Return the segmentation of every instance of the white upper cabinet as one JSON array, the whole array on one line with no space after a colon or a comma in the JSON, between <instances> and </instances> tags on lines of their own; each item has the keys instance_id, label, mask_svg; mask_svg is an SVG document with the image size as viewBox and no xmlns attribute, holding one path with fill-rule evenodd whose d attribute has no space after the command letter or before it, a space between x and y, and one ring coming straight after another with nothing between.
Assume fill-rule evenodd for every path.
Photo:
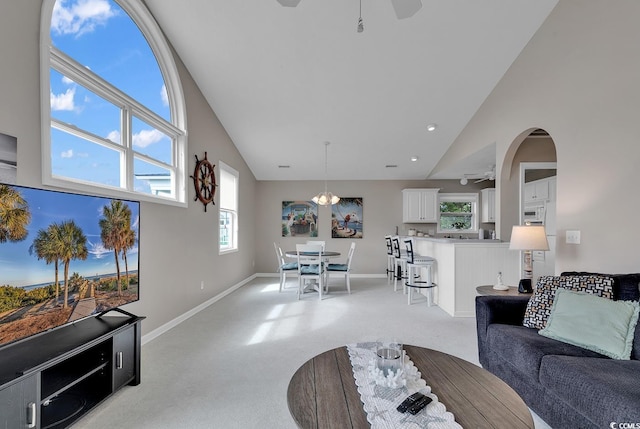
<instances>
[{"instance_id":1,"label":"white upper cabinet","mask_svg":"<svg viewBox=\"0 0 640 429\"><path fill-rule=\"evenodd\" d=\"M432 189L403 189L403 223L437 223L438 217L438 193L439 189L434 188Z\"/></svg>"},{"instance_id":2,"label":"white upper cabinet","mask_svg":"<svg viewBox=\"0 0 640 429\"><path fill-rule=\"evenodd\" d=\"M481 222L486 223L494 223L496 220L495 188L486 188L481 190L481 205L482 209L481 216Z\"/></svg>"},{"instance_id":3,"label":"white upper cabinet","mask_svg":"<svg viewBox=\"0 0 640 429\"><path fill-rule=\"evenodd\" d=\"M525 203L530 202L545 201L549 199L549 185L550 179L542 179L530 182L529 182L524 185L524 197Z\"/></svg>"}]
</instances>

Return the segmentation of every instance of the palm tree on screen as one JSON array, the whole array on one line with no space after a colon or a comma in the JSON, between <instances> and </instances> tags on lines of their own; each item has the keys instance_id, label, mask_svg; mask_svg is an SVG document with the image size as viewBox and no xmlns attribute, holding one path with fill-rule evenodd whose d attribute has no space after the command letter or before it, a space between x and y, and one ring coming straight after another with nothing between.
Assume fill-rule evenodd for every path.
<instances>
[{"instance_id":1,"label":"palm tree on screen","mask_svg":"<svg viewBox=\"0 0 640 429\"><path fill-rule=\"evenodd\" d=\"M29 210L28 204L21 194L12 187L8 185L0 184L0 243L9 241L14 242L24 240L28 234L27 226L31 220L31 214Z\"/></svg>"},{"instance_id":2,"label":"palm tree on screen","mask_svg":"<svg viewBox=\"0 0 640 429\"><path fill-rule=\"evenodd\" d=\"M44 259L47 265L54 262L55 276L55 291L56 303L58 302L59 296L59 269L60 255L62 252L62 241L60 235L60 225L53 223L46 230L42 229L38 231L33 243L29 248L29 253L31 254L35 253L38 259Z\"/></svg>"},{"instance_id":3,"label":"palm tree on screen","mask_svg":"<svg viewBox=\"0 0 640 429\"><path fill-rule=\"evenodd\" d=\"M135 241L135 232L132 236L131 223L131 210L124 202L117 200L111 200L111 204L103 206L103 214L104 218L100 219L99 223L101 230L101 239L106 249L114 251L116 267L116 276L118 295L122 296L122 291L120 274L119 255L122 251L126 264L126 249L132 248Z\"/></svg>"},{"instance_id":4,"label":"palm tree on screen","mask_svg":"<svg viewBox=\"0 0 640 429\"><path fill-rule=\"evenodd\" d=\"M69 266L71 260L85 260L88 255L88 250L86 245L87 239L80 227L76 225L74 221L66 221L59 224L60 239L59 258L64 264L64 301L63 306L65 309L68 305L68 292Z\"/></svg>"}]
</instances>

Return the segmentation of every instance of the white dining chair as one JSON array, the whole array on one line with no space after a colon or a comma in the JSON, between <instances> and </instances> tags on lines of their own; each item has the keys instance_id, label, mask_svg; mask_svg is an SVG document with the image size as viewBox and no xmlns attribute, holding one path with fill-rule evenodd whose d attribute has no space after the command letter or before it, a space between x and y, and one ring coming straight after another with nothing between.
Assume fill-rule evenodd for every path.
<instances>
[{"instance_id":1,"label":"white dining chair","mask_svg":"<svg viewBox=\"0 0 640 429\"><path fill-rule=\"evenodd\" d=\"M298 266L297 262L286 262L282 251L280 247L274 242L274 247L276 254L278 267L278 271L280 276L280 281L279 292L281 292L285 289L286 279L287 274L294 276L298 274Z\"/></svg>"},{"instance_id":2,"label":"white dining chair","mask_svg":"<svg viewBox=\"0 0 640 429\"><path fill-rule=\"evenodd\" d=\"M340 264L338 263L329 263L326 268L327 276L327 282L326 280L327 289L328 291L329 283L329 279L333 274L335 275L344 276L346 287L349 294L351 293L350 286L350 278L351 266L352 260L356 245L356 243L352 242L349 249L347 258L345 263Z\"/></svg>"},{"instance_id":3,"label":"white dining chair","mask_svg":"<svg viewBox=\"0 0 640 429\"><path fill-rule=\"evenodd\" d=\"M299 282L298 289L298 299L304 293L308 280L316 280L315 287L319 294L319 298L321 301L324 287L325 265L322 254L323 250L322 245L296 244L298 271L298 278Z\"/></svg>"},{"instance_id":4,"label":"white dining chair","mask_svg":"<svg viewBox=\"0 0 640 429\"><path fill-rule=\"evenodd\" d=\"M326 246L326 242L322 240L309 240L305 243L309 245L320 245L322 246L322 250L324 251Z\"/></svg>"}]
</instances>

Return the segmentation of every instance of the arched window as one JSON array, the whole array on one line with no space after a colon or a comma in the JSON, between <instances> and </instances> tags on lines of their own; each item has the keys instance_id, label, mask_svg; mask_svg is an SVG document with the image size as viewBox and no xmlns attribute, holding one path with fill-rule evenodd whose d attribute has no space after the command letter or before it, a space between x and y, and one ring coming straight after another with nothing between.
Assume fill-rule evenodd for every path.
<instances>
[{"instance_id":1,"label":"arched window","mask_svg":"<svg viewBox=\"0 0 640 429\"><path fill-rule=\"evenodd\" d=\"M186 117L181 85L172 54L159 28L142 2L131 0L44 0L42 13L43 115L42 161L44 183L72 189L92 191L98 187L100 193L130 196L140 199L186 205Z\"/></svg>"}]
</instances>

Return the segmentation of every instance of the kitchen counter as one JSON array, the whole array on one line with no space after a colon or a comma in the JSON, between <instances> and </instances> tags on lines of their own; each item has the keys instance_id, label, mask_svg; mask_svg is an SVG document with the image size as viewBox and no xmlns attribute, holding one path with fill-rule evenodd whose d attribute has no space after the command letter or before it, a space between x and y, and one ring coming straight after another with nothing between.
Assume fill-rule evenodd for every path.
<instances>
[{"instance_id":1,"label":"kitchen counter","mask_svg":"<svg viewBox=\"0 0 640 429\"><path fill-rule=\"evenodd\" d=\"M415 250L418 254L435 258L436 262L433 272L434 282L438 285L435 289L435 303L449 314L456 317L475 317L475 305L476 287L480 285L492 285L496 283L498 273L501 272L505 284L517 284L520 277L520 271L519 264L520 252L509 250L509 242L498 240L465 239L422 237L412 236Z\"/></svg>"}]
</instances>

